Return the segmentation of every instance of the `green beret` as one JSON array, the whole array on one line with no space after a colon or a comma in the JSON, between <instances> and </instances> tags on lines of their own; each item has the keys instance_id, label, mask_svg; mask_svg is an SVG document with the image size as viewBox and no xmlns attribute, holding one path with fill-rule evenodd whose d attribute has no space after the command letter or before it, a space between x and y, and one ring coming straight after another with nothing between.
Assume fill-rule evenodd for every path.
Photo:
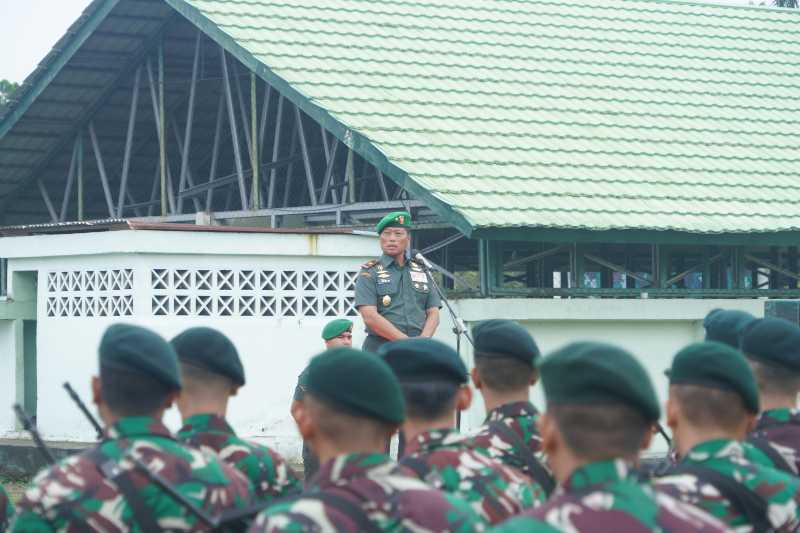
<instances>
[{"instance_id":1,"label":"green beret","mask_svg":"<svg viewBox=\"0 0 800 533\"><path fill-rule=\"evenodd\" d=\"M245 376L243 367L237 351L230 339L222 333L214 329L206 327L195 327L187 330L172 339L171 343L180 361L203 368L211 372L228 378L241 387L245 383Z\"/></svg>"},{"instance_id":2,"label":"green beret","mask_svg":"<svg viewBox=\"0 0 800 533\"><path fill-rule=\"evenodd\" d=\"M401 424L405 417L404 401L398 380L384 361L372 354L351 348L340 347L331 349L313 358L308 366L305 387L307 393L351 414L375 419L394 424Z\"/></svg>"},{"instance_id":3,"label":"green beret","mask_svg":"<svg viewBox=\"0 0 800 533\"><path fill-rule=\"evenodd\" d=\"M757 319L745 330L742 340L741 349L747 357L769 364L778 365L793 371L800 371L800 328L787 320L776 318Z\"/></svg>"},{"instance_id":4,"label":"green beret","mask_svg":"<svg viewBox=\"0 0 800 533\"><path fill-rule=\"evenodd\" d=\"M476 357L508 357L517 359L533 366L536 359L540 357L540 351L533 338L526 329L514 321L502 319L493 319L480 322L473 329L474 350Z\"/></svg>"},{"instance_id":5,"label":"green beret","mask_svg":"<svg viewBox=\"0 0 800 533\"><path fill-rule=\"evenodd\" d=\"M339 336L346 331L351 330L353 325L353 322L347 319L337 319L326 324L322 331L322 339L327 341Z\"/></svg>"},{"instance_id":6,"label":"green beret","mask_svg":"<svg viewBox=\"0 0 800 533\"><path fill-rule=\"evenodd\" d=\"M99 350L99 363L101 367L132 372L148 376L160 382L173 390L180 390L182 385L175 352L171 345L159 335L148 329L142 327L124 324L116 324L109 327L105 332L101 340Z\"/></svg>"},{"instance_id":7,"label":"green beret","mask_svg":"<svg viewBox=\"0 0 800 533\"><path fill-rule=\"evenodd\" d=\"M742 399L747 409L754 413L759 413L759 401L757 385L751 369L741 352L725 344L717 342L701 342L689 345L677 353L674 358L670 369L666 372L671 385L694 385L724 390L737 393Z\"/></svg>"},{"instance_id":8,"label":"green beret","mask_svg":"<svg viewBox=\"0 0 800 533\"><path fill-rule=\"evenodd\" d=\"M747 326L756 319L749 313L738 310L733 310L713 309L705 318L703 324L706 331L705 340L721 342L739 350L742 334Z\"/></svg>"},{"instance_id":9,"label":"green beret","mask_svg":"<svg viewBox=\"0 0 800 533\"><path fill-rule=\"evenodd\" d=\"M411 215L405 211L397 211L388 214L381 219L376 226L376 231L379 235L386 227L401 227L409 229L411 228Z\"/></svg>"},{"instance_id":10,"label":"green beret","mask_svg":"<svg viewBox=\"0 0 800 533\"><path fill-rule=\"evenodd\" d=\"M439 341L428 338L411 338L383 344L378 350L378 355L384 359L401 382L451 382L457 384L465 384L468 380L468 372L460 356L449 346Z\"/></svg>"},{"instance_id":11,"label":"green beret","mask_svg":"<svg viewBox=\"0 0 800 533\"><path fill-rule=\"evenodd\" d=\"M580 342L567 345L542 359L538 365L548 405L593 405L614 403L626 405L637 410L649 421L656 421L660 416L659 403L649 376L645 370L632 354L616 346L594 342Z\"/></svg>"}]
</instances>

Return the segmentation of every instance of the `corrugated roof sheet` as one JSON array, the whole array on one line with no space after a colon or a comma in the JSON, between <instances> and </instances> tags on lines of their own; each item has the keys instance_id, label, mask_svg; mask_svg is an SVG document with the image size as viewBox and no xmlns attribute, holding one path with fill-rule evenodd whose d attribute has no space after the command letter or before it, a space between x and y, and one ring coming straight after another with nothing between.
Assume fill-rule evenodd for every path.
<instances>
[{"instance_id":1,"label":"corrugated roof sheet","mask_svg":"<svg viewBox=\"0 0 800 533\"><path fill-rule=\"evenodd\" d=\"M601 229L649 229L697 232L768 232L800 229L800 197L797 144L800 120L800 63L788 52L800 30L800 13L789 10L738 7L659 0L528 0L438 0L434 1L372 0L166 0L197 24L223 31L240 59L256 59L271 76L279 79L382 152L394 179L408 177L470 228L523 226Z\"/></svg>"}]
</instances>

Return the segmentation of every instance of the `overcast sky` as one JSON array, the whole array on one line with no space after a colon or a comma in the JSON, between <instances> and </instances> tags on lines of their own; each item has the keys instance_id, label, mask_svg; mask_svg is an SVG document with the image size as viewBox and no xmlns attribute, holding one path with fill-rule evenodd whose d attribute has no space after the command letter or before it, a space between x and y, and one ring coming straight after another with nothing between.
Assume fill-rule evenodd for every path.
<instances>
[{"instance_id":1,"label":"overcast sky","mask_svg":"<svg viewBox=\"0 0 800 533\"><path fill-rule=\"evenodd\" d=\"M21 2L14 0L0 0L0 78L20 82L31 73L41 59L48 53L55 43L65 32L69 25L77 19L90 0L28 0ZM721 3L748 4L751 0L716 0Z\"/></svg>"}]
</instances>

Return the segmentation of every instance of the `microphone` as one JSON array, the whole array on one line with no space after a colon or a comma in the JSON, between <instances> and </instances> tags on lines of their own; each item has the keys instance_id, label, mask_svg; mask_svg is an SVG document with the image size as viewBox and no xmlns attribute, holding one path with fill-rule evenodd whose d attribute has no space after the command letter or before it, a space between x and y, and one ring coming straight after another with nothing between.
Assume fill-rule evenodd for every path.
<instances>
[{"instance_id":1,"label":"microphone","mask_svg":"<svg viewBox=\"0 0 800 533\"><path fill-rule=\"evenodd\" d=\"M420 263L428 270L432 270L433 266L418 249L411 250L411 255L414 260Z\"/></svg>"}]
</instances>

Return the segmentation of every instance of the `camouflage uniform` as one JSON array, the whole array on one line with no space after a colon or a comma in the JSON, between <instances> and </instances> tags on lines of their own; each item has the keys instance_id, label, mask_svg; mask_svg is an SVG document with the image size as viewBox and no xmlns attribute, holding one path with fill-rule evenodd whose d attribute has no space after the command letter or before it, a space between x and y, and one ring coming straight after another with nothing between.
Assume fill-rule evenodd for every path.
<instances>
[{"instance_id":1,"label":"camouflage uniform","mask_svg":"<svg viewBox=\"0 0 800 533\"><path fill-rule=\"evenodd\" d=\"M209 529L183 506L123 458L127 454L134 455L172 484L180 493L212 515L231 509L246 507L252 499L252 488L246 478L233 467L226 465L215 456L180 444L160 421L150 417L129 417L121 419L107 431L108 438L91 450L68 457L56 465L43 471L35 478L18 505L18 513L12 525L12 531L63 531L74 532L92 530L107 532L141 531L141 524L136 524L131 505L116 483L101 474L100 465L109 460L119 464L130 473L128 477L159 526L172 531L201 531Z\"/></svg>"},{"instance_id":2,"label":"camouflage uniform","mask_svg":"<svg viewBox=\"0 0 800 533\"><path fill-rule=\"evenodd\" d=\"M795 531L800 525L798 505L800 501L800 482L783 472L749 461L742 445L734 440L724 439L717 439L704 442L692 448L680 464L700 465L735 479L768 502L768 520L777 531ZM702 482L692 474L680 473L656 479L653 486L658 490L671 495L685 502L702 508L738 530L747 531L752 529L744 516L710 483Z\"/></svg>"},{"instance_id":3,"label":"camouflage uniform","mask_svg":"<svg viewBox=\"0 0 800 533\"><path fill-rule=\"evenodd\" d=\"M532 454L536 456L544 468L545 464L541 452L541 438L537 426L539 414L536 408L529 402L515 402L500 406L490 411L487 416L484 424L469 441L470 447L482 454L490 457L521 471L534 480L537 476L531 470L522 453L515 448L514 443L510 442L506 436L492 428L489 424L496 422L502 423L519 436L521 441L525 443Z\"/></svg>"},{"instance_id":4,"label":"camouflage uniform","mask_svg":"<svg viewBox=\"0 0 800 533\"><path fill-rule=\"evenodd\" d=\"M627 465L620 459L587 464L577 469L543 506L524 512L522 516L515 517L490 531L497 533L509 533L565 531L576 533L642 533L655 531L676 532L720 532L727 531L724 525L699 509L683 504L668 496L654 492L650 487L637 483Z\"/></svg>"},{"instance_id":5,"label":"camouflage uniform","mask_svg":"<svg viewBox=\"0 0 800 533\"><path fill-rule=\"evenodd\" d=\"M768 441L769 445L782 457L794 475L800 475L800 412L796 409L783 408L767 410L758 417L756 427L749 437Z\"/></svg>"},{"instance_id":6,"label":"camouflage uniform","mask_svg":"<svg viewBox=\"0 0 800 533\"><path fill-rule=\"evenodd\" d=\"M249 479L253 486L256 500L265 501L301 492L302 487L296 475L281 456L273 450L239 438L223 417L210 414L199 414L191 416L184 421L184 425L177 434L178 439L188 445L218 454L222 460L238 469Z\"/></svg>"},{"instance_id":7,"label":"camouflage uniform","mask_svg":"<svg viewBox=\"0 0 800 533\"><path fill-rule=\"evenodd\" d=\"M10 520L14 513L15 509L4 487L0 486L0 532L6 531Z\"/></svg>"},{"instance_id":8,"label":"camouflage uniform","mask_svg":"<svg viewBox=\"0 0 800 533\"><path fill-rule=\"evenodd\" d=\"M545 492L528 478L517 471L470 449L466 438L453 429L443 429L423 432L407 444L407 454L400 463L411 468L428 483L436 488L452 494L469 503L472 507L487 523L496 524L523 510L541 504L546 498Z\"/></svg>"},{"instance_id":9,"label":"camouflage uniform","mask_svg":"<svg viewBox=\"0 0 800 533\"><path fill-rule=\"evenodd\" d=\"M346 454L338 457L322 465L309 490L297 499L274 505L259 515L249 533L266 532L270 533L318 531L323 532L355 533L361 531L351 516L332 506L314 498L315 494L325 493L337 495L360 507L381 532L442 532L467 533L484 531L484 527L466 503L433 489L410 476L387 456L380 454Z\"/></svg>"}]
</instances>

